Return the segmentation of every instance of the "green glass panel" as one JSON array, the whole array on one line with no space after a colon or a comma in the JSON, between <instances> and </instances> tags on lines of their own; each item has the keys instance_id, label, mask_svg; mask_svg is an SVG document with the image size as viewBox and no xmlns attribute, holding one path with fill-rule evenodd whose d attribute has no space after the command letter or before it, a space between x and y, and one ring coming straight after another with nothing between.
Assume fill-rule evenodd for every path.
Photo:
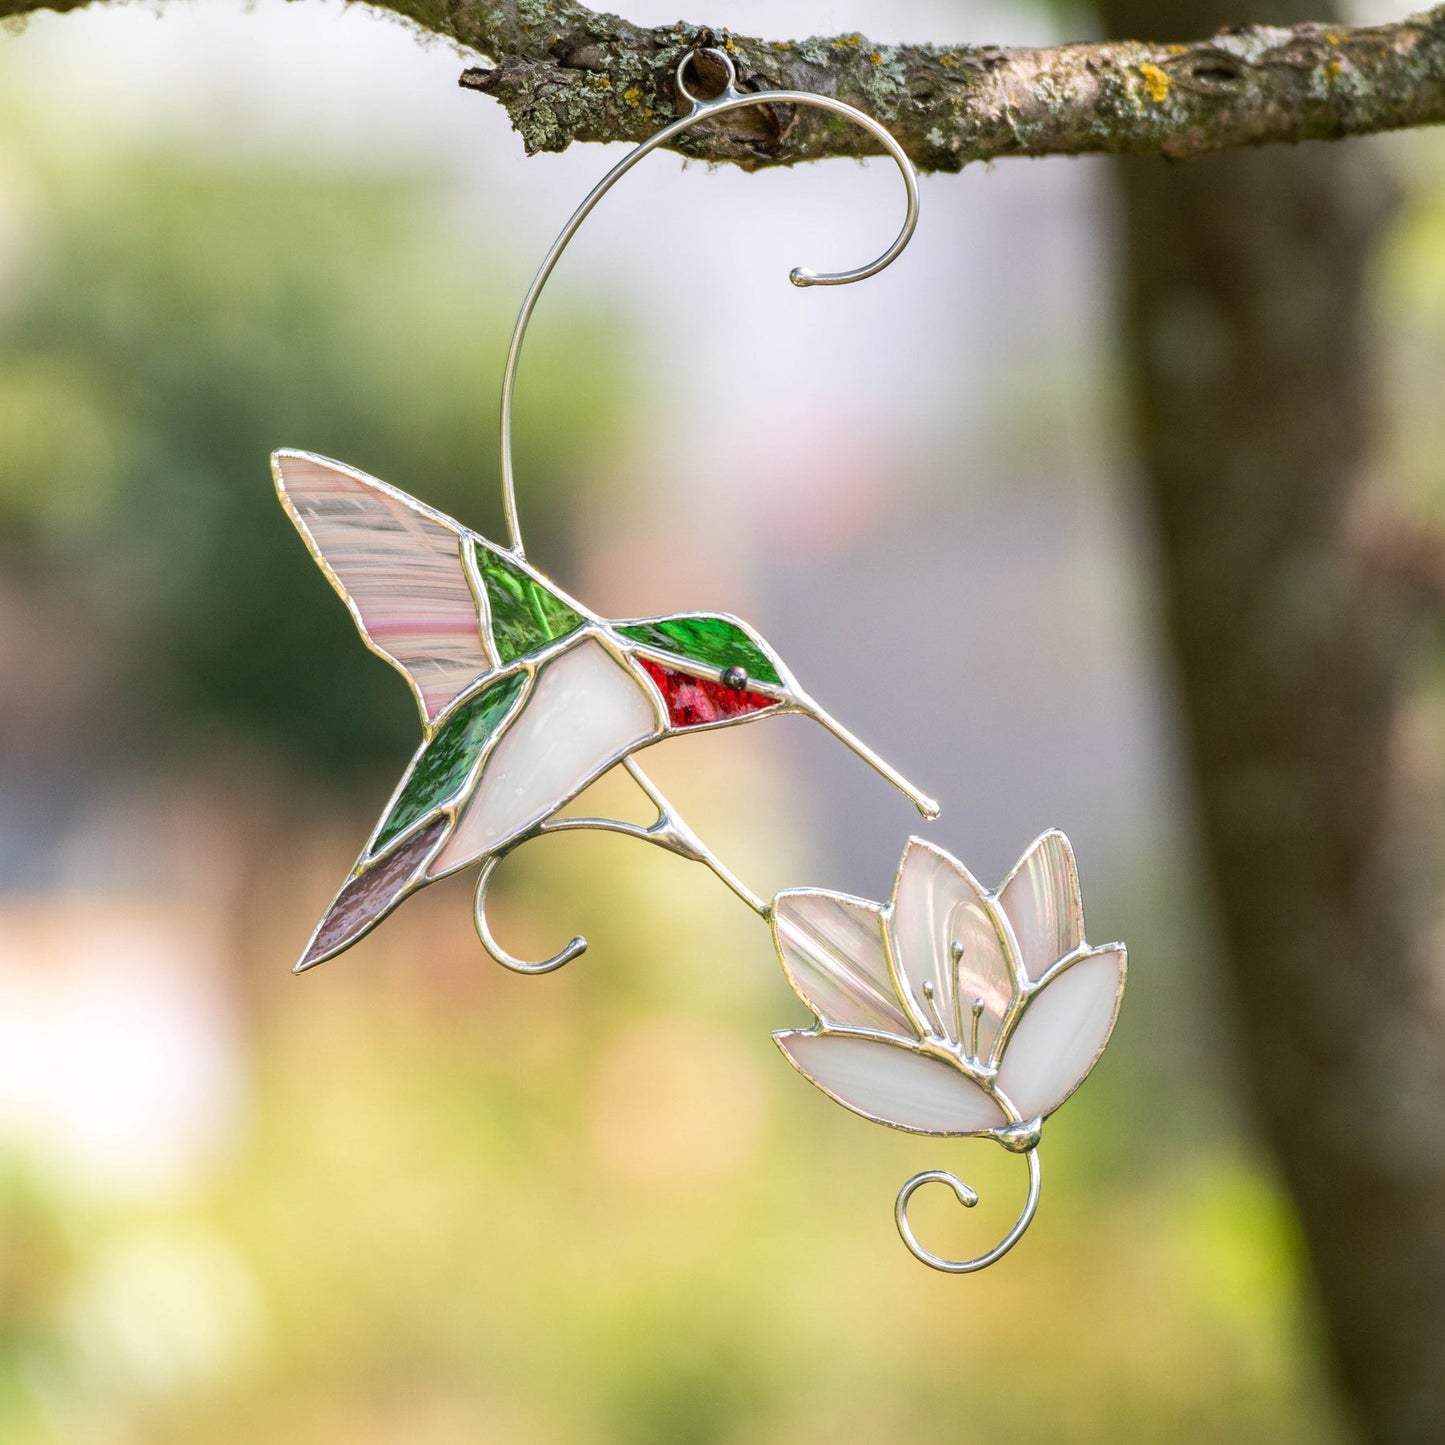
<instances>
[{"instance_id":1,"label":"green glass panel","mask_svg":"<svg viewBox=\"0 0 1445 1445\"><path fill-rule=\"evenodd\" d=\"M400 795L382 827L371 850L374 855L412 823L453 798L463 785L479 754L505 718L526 683L527 673L517 673L502 679L467 698L447 716L415 762Z\"/></svg>"},{"instance_id":2,"label":"green glass panel","mask_svg":"<svg viewBox=\"0 0 1445 1445\"><path fill-rule=\"evenodd\" d=\"M637 642L723 671L740 666L751 681L782 686L776 665L740 625L726 618L705 614L681 614L617 628L621 634Z\"/></svg>"},{"instance_id":3,"label":"green glass panel","mask_svg":"<svg viewBox=\"0 0 1445 1445\"><path fill-rule=\"evenodd\" d=\"M489 548L479 545L476 549L477 567L486 588L491 614L492 639L500 662L505 665L575 631L584 624L584 618L523 569Z\"/></svg>"}]
</instances>

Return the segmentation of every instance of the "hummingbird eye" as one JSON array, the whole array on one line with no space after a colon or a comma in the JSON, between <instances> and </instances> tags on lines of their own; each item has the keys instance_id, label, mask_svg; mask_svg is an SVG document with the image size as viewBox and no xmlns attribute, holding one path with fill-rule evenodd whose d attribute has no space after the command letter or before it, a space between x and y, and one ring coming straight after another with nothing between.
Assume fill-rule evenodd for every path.
<instances>
[{"instance_id":1,"label":"hummingbird eye","mask_svg":"<svg viewBox=\"0 0 1445 1445\"><path fill-rule=\"evenodd\" d=\"M746 689L749 680L745 669L735 665L727 669L722 675L722 681L724 685L735 691L742 691Z\"/></svg>"}]
</instances>

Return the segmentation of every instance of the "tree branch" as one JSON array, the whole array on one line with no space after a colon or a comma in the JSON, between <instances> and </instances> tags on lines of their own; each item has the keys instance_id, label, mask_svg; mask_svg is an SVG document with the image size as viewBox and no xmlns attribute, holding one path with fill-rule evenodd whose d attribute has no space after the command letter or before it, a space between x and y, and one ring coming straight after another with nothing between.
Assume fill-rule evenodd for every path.
<instances>
[{"instance_id":1,"label":"tree branch","mask_svg":"<svg viewBox=\"0 0 1445 1445\"><path fill-rule=\"evenodd\" d=\"M648 29L568 0L370 0L373 5L489 58L491 65L463 72L462 84L498 99L530 152L559 151L576 141L641 141L686 109L674 95L673 72L683 53L715 40L733 55L744 89L804 89L843 98L887 124L921 170L956 171L972 161L1012 156L1146 153L1181 160L1224 149L1367 134L1445 122L1445 4L1396 24L1351 28L1316 24L1238 27L1193 43L1100 42L1041 48L876 44L857 34L776 43L683 24ZM684 137L677 148L692 157L754 169L832 156L859 156L875 150L865 134L835 117L784 106L760 107L719 118ZM88 0L0 0L0 21L44 9L75 10Z\"/></svg>"}]
</instances>

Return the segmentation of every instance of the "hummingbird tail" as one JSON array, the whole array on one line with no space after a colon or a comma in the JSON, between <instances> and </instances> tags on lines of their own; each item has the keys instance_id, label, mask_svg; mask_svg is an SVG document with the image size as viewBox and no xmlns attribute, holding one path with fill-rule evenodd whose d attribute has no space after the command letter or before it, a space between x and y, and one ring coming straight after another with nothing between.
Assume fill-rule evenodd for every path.
<instances>
[{"instance_id":1,"label":"hummingbird tail","mask_svg":"<svg viewBox=\"0 0 1445 1445\"><path fill-rule=\"evenodd\" d=\"M298 974L330 958L352 945L379 923L410 893L448 826L446 816L439 816L401 841L388 852L371 861L347 880L323 917L293 971Z\"/></svg>"}]
</instances>

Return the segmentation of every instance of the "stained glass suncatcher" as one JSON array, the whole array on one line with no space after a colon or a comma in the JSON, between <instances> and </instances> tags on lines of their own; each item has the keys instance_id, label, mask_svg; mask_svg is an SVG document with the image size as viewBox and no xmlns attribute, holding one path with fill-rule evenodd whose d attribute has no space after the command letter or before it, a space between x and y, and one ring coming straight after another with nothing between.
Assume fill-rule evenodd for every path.
<instances>
[{"instance_id":1,"label":"stained glass suncatcher","mask_svg":"<svg viewBox=\"0 0 1445 1445\"><path fill-rule=\"evenodd\" d=\"M727 613L689 613L614 622L578 604L525 560L511 450L512 406L521 346L540 293L567 244L602 196L645 155L711 115L760 104L810 106L864 127L899 166L908 210L896 241L868 266L828 274L794 267L796 286L841 285L875 275L900 255L916 227L919 192L910 159L883 125L837 98L796 91L741 92L729 53L707 48L729 79L716 97L698 98L686 83L693 52L685 48L674 72L676 94L691 108L622 157L584 199L546 254L517 318L502 376L500 430L502 495L510 545L502 548L392 487L352 468L305 452L277 451L272 464L280 499L371 648L403 672L419 704L424 739L367 844L296 965L298 972L341 953L426 882L476 866L475 922L482 945L502 965L530 975L557 970L587 948L581 936L542 961L513 959L494 938L487 919L486 893L498 862L530 837L571 828L606 828L702 863L771 927L781 964L816 1024L774 1035L788 1060L823 1091L864 1117L922 1134L987 1137L1028 1158L1028 1201L1004 1240L978 1257L945 1260L919 1245L908 1218L909 1200L923 1184L944 1183L965 1206L977 1195L951 1172L931 1169L908 1180L896 1199L897 1228L915 1257L941 1270L967 1274L997 1261L1019 1240L1038 1207L1042 1124L1093 1068L1114 1026L1126 974L1123 945L1087 946L1073 852L1061 832L1044 833L997 890L984 890L955 858L921 839L909 840L890 901L883 904L817 889L789 889L766 902L714 855L649 779L635 755L669 736L797 711L818 721L932 819L940 807L810 699L758 633ZM580 791L620 764L658 811L653 824L557 815Z\"/></svg>"}]
</instances>

